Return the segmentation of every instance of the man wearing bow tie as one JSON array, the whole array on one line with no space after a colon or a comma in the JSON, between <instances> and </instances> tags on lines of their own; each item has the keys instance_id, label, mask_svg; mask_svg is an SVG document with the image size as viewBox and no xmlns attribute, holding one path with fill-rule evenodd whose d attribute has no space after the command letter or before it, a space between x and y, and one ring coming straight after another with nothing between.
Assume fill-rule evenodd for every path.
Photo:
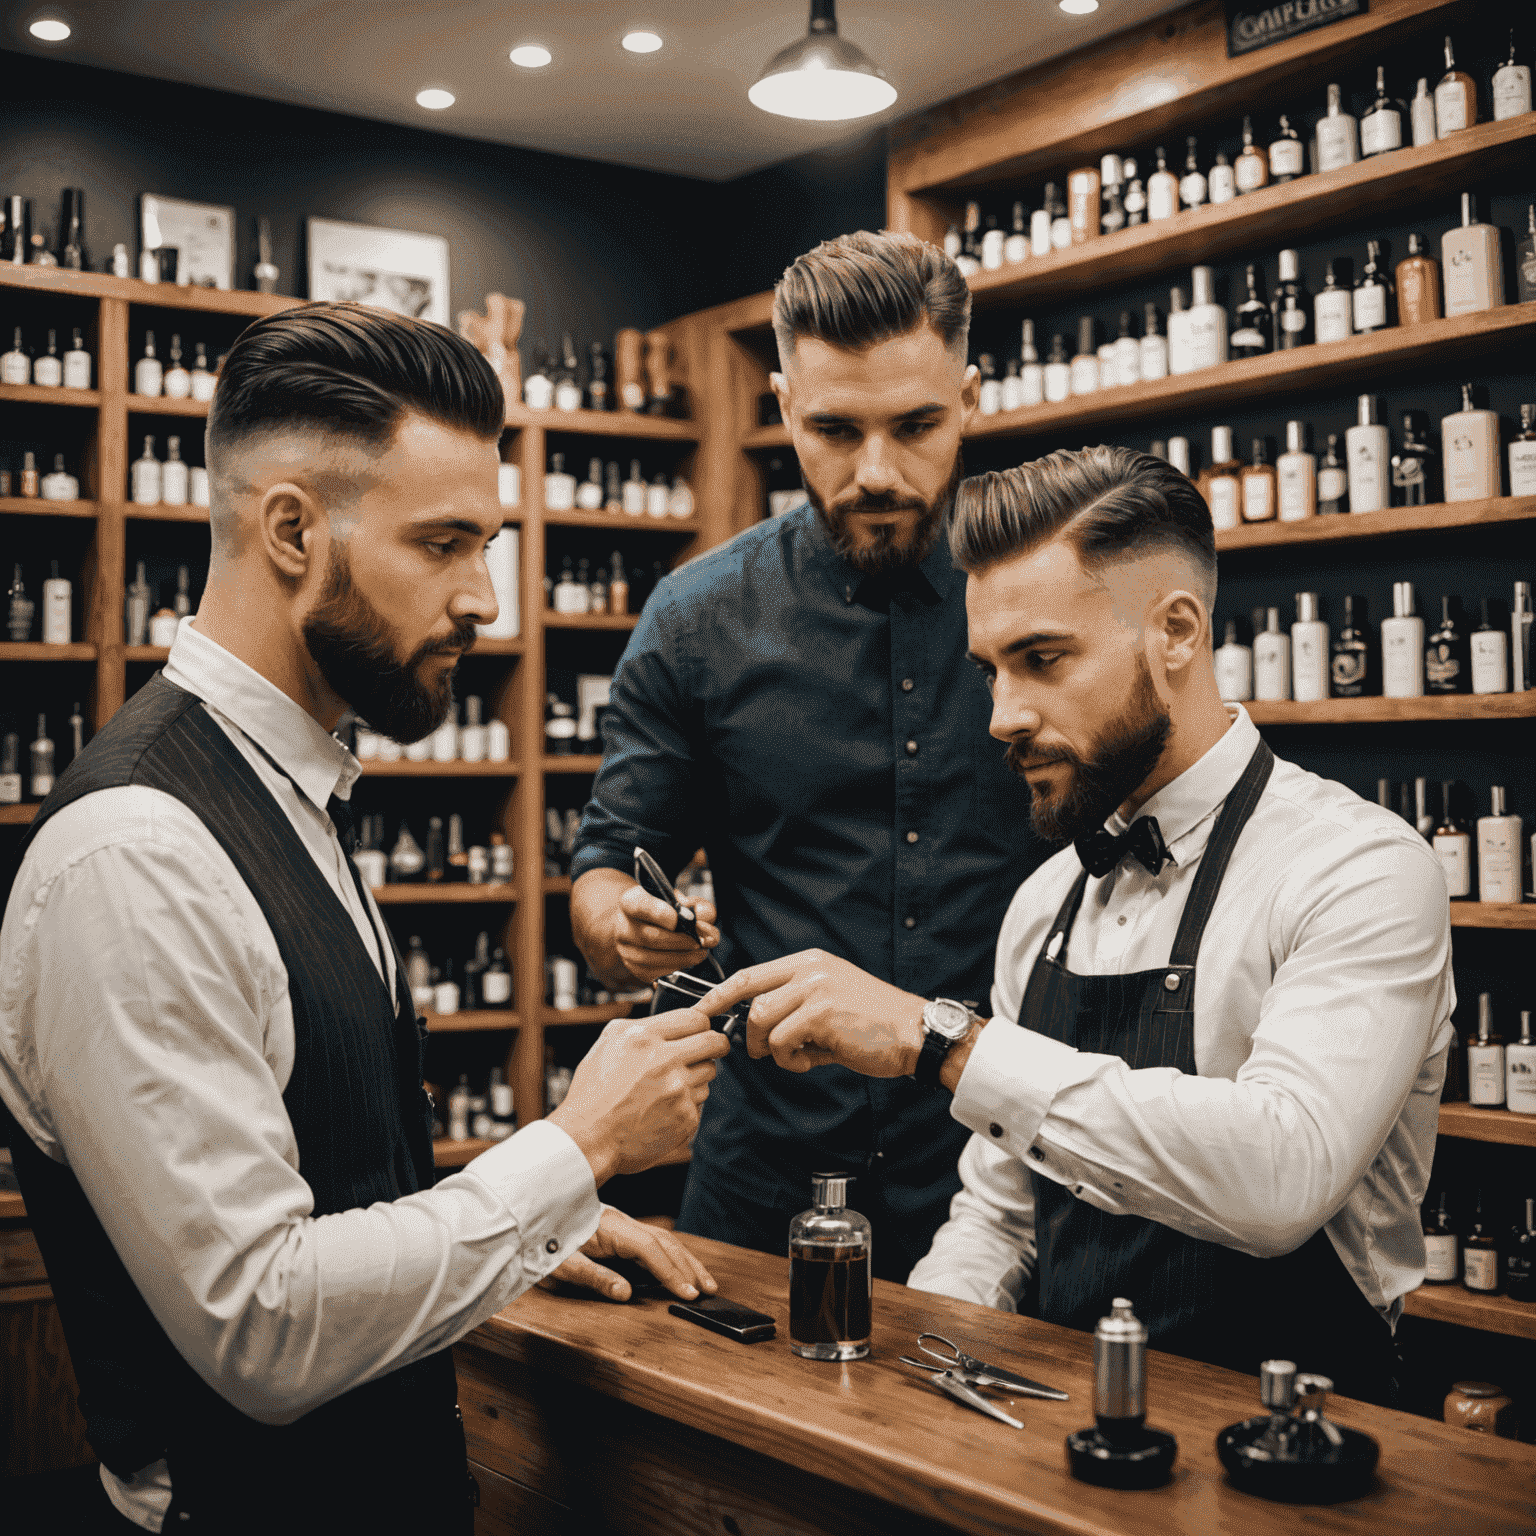
<instances>
[{"instance_id":1,"label":"man wearing bow tie","mask_svg":"<svg viewBox=\"0 0 1536 1536\"><path fill-rule=\"evenodd\" d=\"M1064 847L1018 888L999 935L990 1019L880 983L846 962L811 951L740 973L699 1004L711 1014L750 995L749 1049L795 1072L834 1062L875 1077L910 1074L952 1094L951 1114L972 1130L949 1218L909 1284L1091 1331L1116 1295L1131 1297L1156 1347L1252 1373L1263 1358L1286 1356L1334 1377L1338 1391L1384 1403L1395 1395L1394 1323L1425 1268L1418 1209L1427 1185L1454 1008L1446 887L1430 849L1402 821L1350 792L1274 756L1241 706L1222 704L1213 673L1214 534L1207 506L1187 479L1160 460L1118 448L1091 448L965 481L957 498L951 549L967 573L970 651L993 691L991 730L1031 789L1034 830Z\"/></svg>"}]
</instances>

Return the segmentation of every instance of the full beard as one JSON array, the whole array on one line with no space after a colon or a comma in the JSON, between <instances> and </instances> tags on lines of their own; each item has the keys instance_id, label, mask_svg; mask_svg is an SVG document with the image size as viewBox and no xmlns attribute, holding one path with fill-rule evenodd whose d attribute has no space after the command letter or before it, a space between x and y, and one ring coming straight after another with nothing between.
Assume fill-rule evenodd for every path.
<instances>
[{"instance_id":1,"label":"full beard","mask_svg":"<svg viewBox=\"0 0 1536 1536\"><path fill-rule=\"evenodd\" d=\"M932 503L913 497L860 494L854 501L830 507L808 482L802 478L805 492L836 552L859 572L882 573L921 563L933 550L947 520L964 470L958 454L948 483ZM858 514L889 513L914 510L920 515L911 528L903 532L896 524L878 524L870 526L867 540L856 533L850 518Z\"/></svg>"},{"instance_id":2,"label":"full beard","mask_svg":"<svg viewBox=\"0 0 1536 1536\"><path fill-rule=\"evenodd\" d=\"M398 661L395 630L352 581L349 562L339 544L332 544L324 589L301 627L306 646L329 687L371 728L405 745L423 739L442 724L454 700L452 668L430 685L420 682L421 667L430 656L462 653L474 643L477 628L471 620L458 620L451 638L423 643L404 664Z\"/></svg>"},{"instance_id":3,"label":"full beard","mask_svg":"<svg viewBox=\"0 0 1536 1536\"><path fill-rule=\"evenodd\" d=\"M1137 657L1137 679L1117 722L1097 738L1092 757L1086 761L1064 748L1034 752L1028 742L1010 742L1006 757L1007 766L1022 776L1024 763L1060 762L1069 765L1070 775L1064 788L1053 794L1032 787L1031 822L1035 833L1050 844L1064 845L1100 829L1114 811L1147 779L1164 751L1171 733L1171 719L1156 695L1144 658Z\"/></svg>"}]
</instances>

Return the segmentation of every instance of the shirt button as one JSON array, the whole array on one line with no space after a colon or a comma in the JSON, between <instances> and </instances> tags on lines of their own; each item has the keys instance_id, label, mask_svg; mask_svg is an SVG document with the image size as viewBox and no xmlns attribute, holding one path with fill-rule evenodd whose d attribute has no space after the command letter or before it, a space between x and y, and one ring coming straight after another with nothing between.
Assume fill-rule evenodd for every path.
<instances>
[{"instance_id":1,"label":"shirt button","mask_svg":"<svg viewBox=\"0 0 1536 1536\"><path fill-rule=\"evenodd\" d=\"M1037 1146L1032 1146L1029 1150L1029 1155L1037 1161L1044 1161L1045 1154L1042 1149Z\"/></svg>"},{"instance_id":2,"label":"shirt button","mask_svg":"<svg viewBox=\"0 0 1536 1536\"><path fill-rule=\"evenodd\" d=\"M906 743L905 747L907 755L912 756L918 754L918 744L916 740L909 740Z\"/></svg>"},{"instance_id":3,"label":"shirt button","mask_svg":"<svg viewBox=\"0 0 1536 1536\"><path fill-rule=\"evenodd\" d=\"M1126 915L1121 915L1117 920L1118 925L1124 926L1127 920Z\"/></svg>"},{"instance_id":4,"label":"shirt button","mask_svg":"<svg viewBox=\"0 0 1536 1536\"><path fill-rule=\"evenodd\" d=\"M904 692L909 692L913 690L915 686L914 680L910 678L902 679L901 687Z\"/></svg>"},{"instance_id":5,"label":"shirt button","mask_svg":"<svg viewBox=\"0 0 1536 1536\"><path fill-rule=\"evenodd\" d=\"M909 831L906 835L906 840L908 844L914 844L918 842L919 838L918 831Z\"/></svg>"},{"instance_id":6,"label":"shirt button","mask_svg":"<svg viewBox=\"0 0 1536 1536\"><path fill-rule=\"evenodd\" d=\"M1000 1138L1003 1134L1003 1129L998 1123L994 1122L989 1125L989 1134L995 1138Z\"/></svg>"},{"instance_id":7,"label":"shirt button","mask_svg":"<svg viewBox=\"0 0 1536 1536\"><path fill-rule=\"evenodd\" d=\"M903 919L903 927L909 930L914 929L916 925L916 917L908 916Z\"/></svg>"},{"instance_id":8,"label":"shirt button","mask_svg":"<svg viewBox=\"0 0 1536 1536\"><path fill-rule=\"evenodd\" d=\"M547 1241L545 1246L548 1253L553 1254L558 1253L560 1245L558 1239L552 1238Z\"/></svg>"}]
</instances>

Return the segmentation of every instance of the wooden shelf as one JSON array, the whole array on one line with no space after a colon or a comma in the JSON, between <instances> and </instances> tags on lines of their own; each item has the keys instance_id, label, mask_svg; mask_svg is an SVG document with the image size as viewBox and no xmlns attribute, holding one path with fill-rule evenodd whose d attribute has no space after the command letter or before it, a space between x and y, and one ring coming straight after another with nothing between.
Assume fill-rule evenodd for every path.
<instances>
[{"instance_id":1,"label":"wooden shelf","mask_svg":"<svg viewBox=\"0 0 1536 1536\"><path fill-rule=\"evenodd\" d=\"M85 390L29 385L0 385L0 402L44 404L84 408L94 408L100 405L101 392L95 389Z\"/></svg>"},{"instance_id":2,"label":"wooden shelf","mask_svg":"<svg viewBox=\"0 0 1536 1536\"><path fill-rule=\"evenodd\" d=\"M572 891L573 881L571 876L559 876L551 877L546 875L542 882L542 892L546 895L553 895L568 894Z\"/></svg>"},{"instance_id":3,"label":"wooden shelf","mask_svg":"<svg viewBox=\"0 0 1536 1536\"><path fill-rule=\"evenodd\" d=\"M6 513L41 516L58 516L94 519L98 513L98 503L88 500L51 501L37 497L2 497L0 501L0 513Z\"/></svg>"},{"instance_id":4,"label":"wooden shelf","mask_svg":"<svg viewBox=\"0 0 1536 1536\"><path fill-rule=\"evenodd\" d=\"M452 905L515 904L517 899L515 882L477 885L420 882L373 887L373 895L378 905Z\"/></svg>"},{"instance_id":5,"label":"wooden shelf","mask_svg":"<svg viewBox=\"0 0 1536 1536\"><path fill-rule=\"evenodd\" d=\"M124 504L124 515L130 519L149 521L198 523L207 524L210 520L209 508L188 504L181 505L163 504L138 504L130 502Z\"/></svg>"},{"instance_id":6,"label":"wooden shelf","mask_svg":"<svg viewBox=\"0 0 1536 1536\"><path fill-rule=\"evenodd\" d=\"M525 641L522 637L500 638L477 637L467 654L483 656L506 656L521 655L525 648Z\"/></svg>"},{"instance_id":7,"label":"wooden shelf","mask_svg":"<svg viewBox=\"0 0 1536 1536\"><path fill-rule=\"evenodd\" d=\"M1490 347L1514 343L1536 329L1536 301L1409 327L1399 326L1342 340L1235 360L1193 373L1102 390L1061 401L973 419L963 436L968 440L1056 435L1089 427L1157 417L1179 419L1227 408L1251 399L1272 401L1286 394L1327 391L1352 393L1356 385L1378 389L1384 376L1431 365L1442 375L1474 358L1485 364ZM756 446L757 432L744 440L746 446Z\"/></svg>"},{"instance_id":8,"label":"wooden shelf","mask_svg":"<svg viewBox=\"0 0 1536 1536\"><path fill-rule=\"evenodd\" d=\"M1447 720L1498 720L1536 718L1536 690L1515 694L1425 696L1405 699L1377 697L1340 698L1300 703L1292 701L1245 702L1243 706L1256 725L1305 725Z\"/></svg>"},{"instance_id":9,"label":"wooden shelf","mask_svg":"<svg viewBox=\"0 0 1536 1536\"><path fill-rule=\"evenodd\" d=\"M568 1010L557 1010L546 1003L541 1011L545 1025L584 1025L604 1024L616 1018L627 1017L635 1008L643 1008L645 1004L633 1002L583 1006Z\"/></svg>"},{"instance_id":10,"label":"wooden shelf","mask_svg":"<svg viewBox=\"0 0 1536 1536\"><path fill-rule=\"evenodd\" d=\"M554 410L536 411L519 404L509 404L504 423L510 428L539 426L550 432L568 433L620 439L664 440L691 443L699 441L700 431L699 424L626 412L562 411Z\"/></svg>"},{"instance_id":11,"label":"wooden shelf","mask_svg":"<svg viewBox=\"0 0 1536 1536\"><path fill-rule=\"evenodd\" d=\"M170 648L150 645L135 645L123 647L124 660L130 662L162 663L168 659Z\"/></svg>"},{"instance_id":12,"label":"wooden shelf","mask_svg":"<svg viewBox=\"0 0 1536 1536\"><path fill-rule=\"evenodd\" d=\"M0 825L29 825L35 818L40 802L0 805Z\"/></svg>"},{"instance_id":13,"label":"wooden shelf","mask_svg":"<svg viewBox=\"0 0 1536 1536\"><path fill-rule=\"evenodd\" d=\"M460 1168L500 1143L485 1139L473 1138L457 1141L444 1137L434 1139L433 1146L434 1164L439 1168Z\"/></svg>"},{"instance_id":14,"label":"wooden shelf","mask_svg":"<svg viewBox=\"0 0 1536 1536\"><path fill-rule=\"evenodd\" d=\"M746 433L742 439L742 448L749 450L787 448L791 446L791 439L788 427L781 422L772 425L755 428Z\"/></svg>"},{"instance_id":15,"label":"wooden shelf","mask_svg":"<svg viewBox=\"0 0 1536 1536\"><path fill-rule=\"evenodd\" d=\"M542 759L542 771L546 774L583 774L596 773L601 765L602 759L601 754L585 754L566 756L547 756Z\"/></svg>"},{"instance_id":16,"label":"wooden shelf","mask_svg":"<svg viewBox=\"0 0 1536 1536\"><path fill-rule=\"evenodd\" d=\"M1536 1304L1512 1300L1504 1296L1475 1293L1458 1284L1423 1286L1404 1297L1404 1312L1408 1315L1526 1339L1536 1339Z\"/></svg>"},{"instance_id":17,"label":"wooden shelf","mask_svg":"<svg viewBox=\"0 0 1536 1536\"><path fill-rule=\"evenodd\" d=\"M402 759L397 761L371 760L360 764L364 777L398 778L510 778L519 775L519 766L515 761L495 762L419 762Z\"/></svg>"},{"instance_id":18,"label":"wooden shelf","mask_svg":"<svg viewBox=\"0 0 1536 1536\"><path fill-rule=\"evenodd\" d=\"M1451 923L1452 927L1516 930L1536 929L1536 902L1518 903L1488 903L1453 899L1450 903Z\"/></svg>"},{"instance_id":19,"label":"wooden shelf","mask_svg":"<svg viewBox=\"0 0 1536 1536\"><path fill-rule=\"evenodd\" d=\"M0 661L31 662L94 662L97 657L97 646L88 643L50 644L29 641L19 642L0 642Z\"/></svg>"},{"instance_id":20,"label":"wooden shelf","mask_svg":"<svg viewBox=\"0 0 1536 1536\"><path fill-rule=\"evenodd\" d=\"M126 398L129 414L151 414L191 418L208 417L211 402L194 400L190 398L172 398L161 396L147 396L129 392Z\"/></svg>"},{"instance_id":21,"label":"wooden shelf","mask_svg":"<svg viewBox=\"0 0 1536 1536\"><path fill-rule=\"evenodd\" d=\"M611 514L600 511L575 510L546 513L544 519L546 526L561 526L610 528L618 532L648 531L657 533L694 534L702 530L702 520L696 515L685 518L652 516L647 514Z\"/></svg>"},{"instance_id":22,"label":"wooden shelf","mask_svg":"<svg viewBox=\"0 0 1536 1536\"><path fill-rule=\"evenodd\" d=\"M453 1014L441 1015L429 1010L419 1010L431 1034L459 1032L490 1032L520 1028L520 1019L516 1011L505 1009L482 1009L478 1010L462 1010Z\"/></svg>"},{"instance_id":23,"label":"wooden shelf","mask_svg":"<svg viewBox=\"0 0 1536 1536\"><path fill-rule=\"evenodd\" d=\"M1032 304L1133 285L1169 271L1244 253L1257 254L1297 244L1332 227L1355 224L1400 210L1404 202L1423 203L1459 192L1469 185L1497 180L1536 151L1536 112L1510 119L1485 123L1428 144L1374 156L1337 171L1307 175L1287 184L1274 184L1222 204L1181 211L1172 218L1094 238L1081 245L976 274L969 281L974 308Z\"/></svg>"},{"instance_id":24,"label":"wooden shelf","mask_svg":"<svg viewBox=\"0 0 1536 1536\"><path fill-rule=\"evenodd\" d=\"M0 1190L0 1220L24 1220L27 1214L24 1200L19 1191L9 1190Z\"/></svg>"},{"instance_id":25,"label":"wooden shelf","mask_svg":"<svg viewBox=\"0 0 1536 1536\"><path fill-rule=\"evenodd\" d=\"M564 614L546 610L544 614L545 629L568 629L598 631L625 631L634 629L638 619L638 614Z\"/></svg>"},{"instance_id":26,"label":"wooden shelf","mask_svg":"<svg viewBox=\"0 0 1536 1536\"><path fill-rule=\"evenodd\" d=\"M1234 529L1218 530L1215 537L1218 553L1286 545L1328 543L1387 537L1411 533L1536 520L1536 497L1494 499L1385 509L1375 512L1341 515L1314 516L1297 522L1245 524Z\"/></svg>"},{"instance_id":27,"label":"wooden shelf","mask_svg":"<svg viewBox=\"0 0 1536 1536\"><path fill-rule=\"evenodd\" d=\"M1488 1108L1461 1102L1440 1104L1438 1131L1440 1135L1461 1139L1521 1146L1536 1146L1536 1116L1514 1113L1504 1108Z\"/></svg>"},{"instance_id":28,"label":"wooden shelf","mask_svg":"<svg viewBox=\"0 0 1536 1536\"><path fill-rule=\"evenodd\" d=\"M98 273L80 272L59 268L5 265L0 272L0 285L66 295L124 300L134 304L257 317L274 313L306 302L296 297L232 290L219 290L187 285L150 283Z\"/></svg>"}]
</instances>

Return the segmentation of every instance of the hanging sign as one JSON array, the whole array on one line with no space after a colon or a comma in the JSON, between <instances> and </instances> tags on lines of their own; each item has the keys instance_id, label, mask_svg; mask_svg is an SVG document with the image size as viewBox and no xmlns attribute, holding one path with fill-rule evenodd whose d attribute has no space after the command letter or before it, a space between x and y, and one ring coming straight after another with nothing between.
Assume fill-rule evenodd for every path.
<instances>
[{"instance_id":1,"label":"hanging sign","mask_svg":"<svg viewBox=\"0 0 1536 1536\"><path fill-rule=\"evenodd\" d=\"M1284 0L1277 4L1262 6L1247 0L1225 0L1228 57L1237 57L1289 39L1317 28L1367 11L1367 0Z\"/></svg>"}]
</instances>

